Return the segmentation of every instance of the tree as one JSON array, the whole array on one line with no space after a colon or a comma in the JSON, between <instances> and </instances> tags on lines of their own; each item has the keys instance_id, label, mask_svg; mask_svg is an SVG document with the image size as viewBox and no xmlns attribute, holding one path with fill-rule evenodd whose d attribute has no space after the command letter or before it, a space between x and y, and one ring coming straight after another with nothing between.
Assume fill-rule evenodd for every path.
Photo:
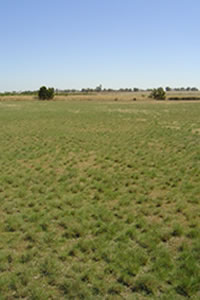
<instances>
[{"instance_id":1,"label":"tree","mask_svg":"<svg viewBox=\"0 0 200 300\"><path fill-rule=\"evenodd\" d=\"M54 97L54 88L48 88L48 99L53 99Z\"/></svg>"},{"instance_id":2,"label":"tree","mask_svg":"<svg viewBox=\"0 0 200 300\"><path fill-rule=\"evenodd\" d=\"M192 86L191 91L198 91L198 88L194 87L193 88Z\"/></svg>"},{"instance_id":3,"label":"tree","mask_svg":"<svg viewBox=\"0 0 200 300\"><path fill-rule=\"evenodd\" d=\"M96 93L97 92L101 92L102 90L102 85L101 84L95 88Z\"/></svg>"},{"instance_id":4,"label":"tree","mask_svg":"<svg viewBox=\"0 0 200 300\"><path fill-rule=\"evenodd\" d=\"M161 86L160 88L154 89L153 90L150 95L151 98L158 100L165 100L166 96L166 94L163 88Z\"/></svg>"},{"instance_id":5,"label":"tree","mask_svg":"<svg viewBox=\"0 0 200 300\"><path fill-rule=\"evenodd\" d=\"M42 100L48 100L53 99L54 95L54 88L48 88L48 89L44 86L42 86L39 91L38 94L39 99Z\"/></svg>"},{"instance_id":6,"label":"tree","mask_svg":"<svg viewBox=\"0 0 200 300\"><path fill-rule=\"evenodd\" d=\"M168 85L165 89L167 92L171 91L171 89Z\"/></svg>"}]
</instances>

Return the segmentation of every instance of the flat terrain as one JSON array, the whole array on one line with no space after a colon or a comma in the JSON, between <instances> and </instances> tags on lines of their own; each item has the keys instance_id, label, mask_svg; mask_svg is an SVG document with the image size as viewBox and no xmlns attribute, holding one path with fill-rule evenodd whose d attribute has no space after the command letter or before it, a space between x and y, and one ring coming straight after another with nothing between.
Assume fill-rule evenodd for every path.
<instances>
[{"instance_id":1,"label":"flat terrain","mask_svg":"<svg viewBox=\"0 0 200 300\"><path fill-rule=\"evenodd\" d=\"M59 100L50 102L34 101L16 101L15 100L0 101L0 277L0 299L56 299L131 299L135 300L156 299L166 300L193 299L200 300L200 230L199 225L200 205L200 102L192 103L125 101L81 101Z\"/></svg>"},{"instance_id":2,"label":"flat terrain","mask_svg":"<svg viewBox=\"0 0 200 300\"><path fill-rule=\"evenodd\" d=\"M94 92L86 93L78 93L60 94L56 94L56 95L53 101L76 101L80 102L84 101L109 102L107 101L124 102L130 102L134 101L147 102L154 102L156 101L149 98L150 94L150 92L146 91L141 91L139 92L102 92L98 93ZM167 100L172 97L185 98L185 97L200 98L200 91L183 91L185 92L177 91L171 91L166 93L166 100ZM0 95L0 102L5 101L36 101L38 97L37 96L25 95L14 95L6 96ZM200 100L196 101L200 102ZM189 102L193 102L193 99L192 101Z\"/></svg>"}]
</instances>

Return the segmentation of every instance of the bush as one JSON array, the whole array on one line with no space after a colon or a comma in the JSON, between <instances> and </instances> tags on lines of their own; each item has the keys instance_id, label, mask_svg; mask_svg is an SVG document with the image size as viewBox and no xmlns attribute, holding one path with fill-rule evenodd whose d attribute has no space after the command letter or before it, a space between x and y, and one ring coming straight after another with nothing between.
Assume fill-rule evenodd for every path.
<instances>
[{"instance_id":1,"label":"bush","mask_svg":"<svg viewBox=\"0 0 200 300\"><path fill-rule=\"evenodd\" d=\"M192 97L170 97L167 99L176 101L180 100L185 101L196 100L200 100L200 97L196 97L190 96Z\"/></svg>"},{"instance_id":2,"label":"bush","mask_svg":"<svg viewBox=\"0 0 200 300\"><path fill-rule=\"evenodd\" d=\"M160 88L154 89L153 90L150 95L150 99L151 98L158 100L165 100L166 96L166 94L163 88L161 86Z\"/></svg>"},{"instance_id":3,"label":"bush","mask_svg":"<svg viewBox=\"0 0 200 300\"><path fill-rule=\"evenodd\" d=\"M39 91L38 94L39 99L42 100L48 100L53 99L54 95L54 88L48 88L48 89L44 86L42 86Z\"/></svg>"}]
</instances>

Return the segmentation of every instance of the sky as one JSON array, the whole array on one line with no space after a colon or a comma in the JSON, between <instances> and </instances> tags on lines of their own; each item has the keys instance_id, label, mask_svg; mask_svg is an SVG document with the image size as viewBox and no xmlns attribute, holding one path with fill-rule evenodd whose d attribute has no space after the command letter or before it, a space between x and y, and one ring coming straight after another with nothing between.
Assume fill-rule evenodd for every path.
<instances>
[{"instance_id":1,"label":"sky","mask_svg":"<svg viewBox=\"0 0 200 300\"><path fill-rule=\"evenodd\" d=\"M61 89L69 89L94 88L100 84L106 88L150 88L162 86L179 87L195 86L200 88L200 41L199 37L200 29L200 0L195 0L0 0L0 91L36 90L43 85Z\"/></svg>"}]
</instances>

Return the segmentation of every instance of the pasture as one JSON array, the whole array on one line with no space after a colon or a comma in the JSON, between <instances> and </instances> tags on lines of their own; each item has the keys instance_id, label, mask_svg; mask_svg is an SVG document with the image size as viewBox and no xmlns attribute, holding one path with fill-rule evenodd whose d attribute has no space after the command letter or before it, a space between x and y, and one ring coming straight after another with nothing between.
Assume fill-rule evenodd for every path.
<instances>
[{"instance_id":1,"label":"pasture","mask_svg":"<svg viewBox=\"0 0 200 300\"><path fill-rule=\"evenodd\" d=\"M145 101L105 101L101 99L92 102L92 97L86 101L59 100L50 102L46 101L15 101L11 99L0 101L0 279L0 299L40 299L131 299L135 300L158 299L165 300L200 299L200 232L199 228L200 206L200 103L189 102L185 103Z\"/></svg>"}]
</instances>

